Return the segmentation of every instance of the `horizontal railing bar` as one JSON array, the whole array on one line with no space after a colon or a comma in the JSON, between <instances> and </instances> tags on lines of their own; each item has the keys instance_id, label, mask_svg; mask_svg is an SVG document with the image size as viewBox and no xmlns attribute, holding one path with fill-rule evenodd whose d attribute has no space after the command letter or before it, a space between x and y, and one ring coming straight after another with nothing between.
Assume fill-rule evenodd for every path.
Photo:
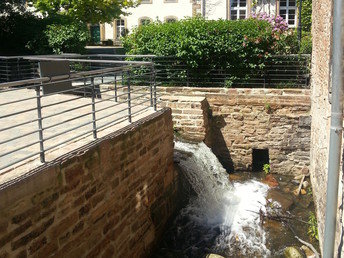
<instances>
[{"instance_id":1,"label":"horizontal railing bar","mask_svg":"<svg viewBox=\"0 0 344 258\"><path fill-rule=\"evenodd\" d=\"M127 108L122 109L108 115L103 116L96 119L96 121L99 121L112 116L124 111L129 109L129 107L125 107Z\"/></svg>"},{"instance_id":2,"label":"horizontal railing bar","mask_svg":"<svg viewBox=\"0 0 344 258\"><path fill-rule=\"evenodd\" d=\"M131 106L134 107L139 106L143 104L151 101L150 99L147 99L143 101L134 105ZM151 106L150 105L150 107L151 107Z\"/></svg>"},{"instance_id":3,"label":"horizontal railing bar","mask_svg":"<svg viewBox=\"0 0 344 258\"><path fill-rule=\"evenodd\" d=\"M37 110L37 108L33 108L25 110L24 110L13 113L6 115L0 116L0 119L3 119L9 117L14 116L25 113Z\"/></svg>"},{"instance_id":4,"label":"horizontal railing bar","mask_svg":"<svg viewBox=\"0 0 344 258\"><path fill-rule=\"evenodd\" d=\"M1 154L0 153L0 158L13 153L26 148L39 143L41 141L36 141L32 143L31 143L15 149L16 150L12 150L12 151Z\"/></svg>"},{"instance_id":5,"label":"horizontal railing bar","mask_svg":"<svg viewBox=\"0 0 344 258\"><path fill-rule=\"evenodd\" d=\"M104 108L97 109L96 112L96 113L101 112L108 109L118 106L122 104L127 103L127 101L124 101L120 102L115 102L116 104L108 106ZM116 97L109 99L110 100L115 98ZM112 100L111 102L113 102Z\"/></svg>"},{"instance_id":6,"label":"horizontal railing bar","mask_svg":"<svg viewBox=\"0 0 344 258\"><path fill-rule=\"evenodd\" d=\"M33 99L37 99L36 95L35 97L25 98L27 99L22 99L14 101L4 103L0 103L0 106L10 105L16 103L27 101Z\"/></svg>"},{"instance_id":7,"label":"horizontal railing bar","mask_svg":"<svg viewBox=\"0 0 344 258\"><path fill-rule=\"evenodd\" d=\"M93 129L82 133L78 135L68 139L62 142L59 142L59 143L49 147L45 148L45 151L48 151L62 145L66 143L74 140L83 136L85 136L85 138L87 134L91 134L93 131Z\"/></svg>"},{"instance_id":8,"label":"horizontal railing bar","mask_svg":"<svg viewBox=\"0 0 344 258\"><path fill-rule=\"evenodd\" d=\"M38 130L33 130L35 131L31 131L27 133L11 138L4 141L0 142L0 145L16 140L27 136L32 134L37 133L40 131Z\"/></svg>"},{"instance_id":9,"label":"horizontal railing bar","mask_svg":"<svg viewBox=\"0 0 344 258\"><path fill-rule=\"evenodd\" d=\"M35 120L31 120L26 122L21 123L11 126L3 128L0 128L0 132L11 129L24 125L31 123L36 122L39 120L37 119L33 119Z\"/></svg>"},{"instance_id":10,"label":"horizontal railing bar","mask_svg":"<svg viewBox=\"0 0 344 258\"><path fill-rule=\"evenodd\" d=\"M121 122L123 122L127 121L127 119L129 116L130 115L125 115L121 117L110 122L109 122L97 127L98 130L103 129L101 130L105 130L105 129L113 126ZM104 127L107 126L109 127ZM120 122L118 122L119 120ZM116 122L118 123L115 123Z\"/></svg>"},{"instance_id":11,"label":"horizontal railing bar","mask_svg":"<svg viewBox=\"0 0 344 258\"><path fill-rule=\"evenodd\" d=\"M0 171L7 168L18 163L19 163L32 157L40 154L40 152L36 152L36 153L31 154L22 158L9 163L4 166L0 167ZM2 171L2 173L0 172L0 175L4 174Z\"/></svg>"},{"instance_id":12,"label":"horizontal railing bar","mask_svg":"<svg viewBox=\"0 0 344 258\"><path fill-rule=\"evenodd\" d=\"M94 112L91 111L91 112L86 113L79 116L68 119L55 124L44 127L43 128L42 130L47 130L57 126L64 125L64 123L70 122L71 121L84 117L88 115L90 115Z\"/></svg>"},{"instance_id":13,"label":"horizontal railing bar","mask_svg":"<svg viewBox=\"0 0 344 258\"><path fill-rule=\"evenodd\" d=\"M44 105L43 104L41 108L43 108L41 109L45 108L60 104L69 102L80 99L85 98L84 96L80 96L80 97L75 98L62 101L50 104Z\"/></svg>"},{"instance_id":14,"label":"horizontal railing bar","mask_svg":"<svg viewBox=\"0 0 344 258\"><path fill-rule=\"evenodd\" d=\"M150 106L146 107L140 110L133 112L132 115L138 114L139 113L145 110L152 108L153 107Z\"/></svg>"},{"instance_id":15,"label":"horizontal railing bar","mask_svg":"<svg viewBox=\"0 0 344 258\"><path fill-rule=\"evenodd\" d=\"M56 116L66 113L67 113L71 111L72 111L85 107L92 105L91 101L90 103L86 104L76 107L69 109L53 114L46 116L45 116L41 119L45 119L43 120Z\"/></svg>"},{"instance_id":16,"label":"horizontal railing bar","mask_svg":"<svg viewBox=\"0 0 344 258\"><path fill-rule=\"evenodd\" d=\"M44 138L44 142L52 139L56 137L67 133L76 129L83 127L92 123L93 123L93 120L89 121L80 125L73 127L69 129L56 134L51 136L47 137Z\"/></svg>"}]
</instances>

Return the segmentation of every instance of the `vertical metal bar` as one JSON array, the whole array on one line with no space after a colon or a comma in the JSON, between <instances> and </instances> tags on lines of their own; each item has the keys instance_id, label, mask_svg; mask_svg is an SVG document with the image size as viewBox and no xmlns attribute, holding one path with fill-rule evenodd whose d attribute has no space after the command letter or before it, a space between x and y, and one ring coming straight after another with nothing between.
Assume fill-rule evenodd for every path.
<instances>
[{"instance_id":1,"label":"vertical metal bar","mask_svg":"<svg viewBox=\"0 0 344 258\"><path fill-rule=\"evenodd\" d=\"M153 107L153 95L154 79L154 66L152 65L150 69L150 106Z\"/></svg>"},{"instance_id":2,"label":"vertical metal bar","mask_svg":"<svg viewBox=\"0 0 344 258\"><path fill-rule=\"evenodd\" d=\"M84 80L84 97L86 97L86 78L84 78L83 82Z\"/></svg>"},{"instance_id":3,"label":"vertical metal bar","mask_svg":"<svg viewBox=\"0 0 344 258\"><path fill-rule=\"evenodd\" d=\"M302 10L302 0L299 0L299 8L298 15L299 13L298 22L298 29L297 27L298 36L299 50L301 46L302 32L302 23L301 19L302 13L301 14Z\"/></svg>"},{"instance_id":4,"label":"vertical metal bar","mask_svg":"<svg viewBox=\"0 0 344 258\"><path fill-rule=\"evenodd\" d=\"M154 67L154 64L153 66L153 89L154 99L153 103L154 111L158 110L157 109L157 103L156 88L156 71Z\"/></svg>"},{"instance_id":5,"label":"vertical metal bar","mask_svg":"<svg viewBox=\"0 0 344 258\"><path fill-rule=\"evenodd\" d=\"M42 119L42 114L41 109L42 111L41 100L40 87L39 85L35 87L37 103L37 108L38 122L38 126L40 150L40 160L43 164L45 161L44 142L43 132Z\"/></svg>"},{"instance_id":6,"label":"vertical metal bar","mask_svg":"<svg viewBox=\"0 0 344 258\"><path fill-rule=\"evenodd\" d=\"M342 66L343 48L341 40L342 40L342 26L343 24L342 19L343 9L342 0L334 0L333 15L333 28L332 35L333 39L332 62L332 83L331 106L331 116L330 139L329 148L328 171L326 204L325 225L323 252L323 258L330 258L334 257L335 242L338 205L338 191L340 178L339 176L341 157L343 122L343 87L342 74L343 70Z\"/></svg>"},{"instance_id":7,"label":"vertical metal bar","mask_svg":"<svg viewBox=\"0 0 344 258\"><path fill-rule=\"evenodd\" d=\"M96 120L95 101L95 90L94 77L92 77L91 80L92 97L92 114L93 130L93 135L94 139L97 139L97 133Z\"/></svg>"},{"instance_id":8,"label":"vertical metal bar","mask_svg":"<svg viewBox=\"0 0 344 258\"><path fill-rule=\"evenodd\" d=\"M115 73L114 78L115 82L114 83L115 99L116 102L118 102L118 99L117 94L118 96L117 89L117 76Z\"/></svg>"},{"instance_id":9,"label":"vertical metal bar","mask_svg":"<svg viewBox=\"0 0 344 258\"><path fill-rule=\"evenodd\" d=\"M128 103L128 120L131 124L132 120L131 113L131 96L130 81L130 72L128 69L127 76L127 83L128 93L128 97L127 95L128 99L127 101Z\"/></svg>"},{"instance_id":10,"label":"vertical metal bar","mask_svg":"<svg viewBox=\"0 0 344 258\"><path fill-rule=\"evenodd\" d=\"M9 82L10 80L10 76L8 66L8 60L7 59L5 60L6 66L5 64L6 70L6 81Z\"/></svg>"}]
</instances>

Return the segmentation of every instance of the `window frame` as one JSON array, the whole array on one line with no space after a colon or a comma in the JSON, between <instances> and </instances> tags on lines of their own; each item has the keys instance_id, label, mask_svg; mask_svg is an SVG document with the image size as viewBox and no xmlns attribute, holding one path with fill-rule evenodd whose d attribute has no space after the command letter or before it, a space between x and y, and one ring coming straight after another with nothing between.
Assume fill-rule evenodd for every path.
<instances>
[{"instance_id":1,"label":"window frame","mask_svg":"<svg viewBox=\"0 0 344 258\"><path fill-rule=\"evenodd\" d=\"M279 14L282 18L283 16L281 14L281 10L284 10L286 12L285 17L284 19L290 28L295 28L297 24L297 1L295 0L291 0L295 2L295 6L290 6L289 4L290 0L285 0L286 2L286 6L281 6L281 0L279 3ZM290 10L294 10L295 14L294 15L294 24L290 24L289 21L289 12Z\"/></svg>"},{"instance_id":2,"label":"window frame","mask_svg":"<svg viewBox=\"0 0 344 258\"><path fill-rule=\"evenodd\" d=\"M248 17L248 1L250 0L230 0L230 10L229 17L230 15L230 20L240 20L240 11L245 11L245 18L243 19L247 19ZM232 11L236 11L236 19L233 19L232 16ZM242 2L245 1L245 6L243 7L240 6L240 2ZM232 6L232 2L234 1L237 1L237 5L236 6Z\"/></svg>"},{"instance_id":3,"label":"window frame","mask_svg":"<svg viewBox=\"0 0 344 258\"><path fill-rule=\"evenodd\" d=\"M169 21L167 20L172 20L173 18L174 22L177 22L178 20L179 19L175 16L167 16L164 18L164 22L168 23Z\"/></svg>"},{"instance_id":4,"label":"window frame","mask_svg":"<svg viewBox=\"0 0 344 258\"><path fill-rule=\"evenodd\" d=\"M152 18L145 16L141 17L138 19L138 26L142 26L146 24L142 24L142 20L149 20L150 23L153 21Z\"/></svg>"},{"instance_id":5,"label":"window frame","mask_svg":"<svg viewBox=\"0 0 344 258\"><path fill-rule=\"evenodd\" d=\"M126 33L126 20L121 18L117 19L116 19L114 23L115 27L115 29L114 27L116 33L115 34L116 37L115 40L120 40L120 37L122 37L122 32ZM117 24L118 21L123 21L123 25L120 24L119 27ZM121 28L120 30L116 29L119 28L117 27ZM121 33L118 33L119 32Z\"/></svg>"},{"instance_id":6,"label":"window frame","mask_svg":"<svg viewBox=\"0 0 344 258\"><path fill-rule=\"evenodd\" d=\"M153 2L153 0L141 0L140 5L143 4L152 4Z\"/></svg>"}]
</instances>

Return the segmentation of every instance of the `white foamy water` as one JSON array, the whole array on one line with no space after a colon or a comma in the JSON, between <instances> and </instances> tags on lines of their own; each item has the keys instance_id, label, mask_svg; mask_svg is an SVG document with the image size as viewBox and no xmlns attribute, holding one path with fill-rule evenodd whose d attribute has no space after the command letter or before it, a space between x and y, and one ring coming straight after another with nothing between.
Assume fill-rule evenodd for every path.
<instances>
[{"instance_id":1,"label":"white foamy water","mask_svg":"<svg viewBox=\"0 0 344 258\"><path fill-rule=\"evenodd\" d=\"M197 196L191 199L189 204L180 213L176 220L175 225L177 229L177 234L176 238L185 236L184 240L176 240L176 242L189 242L190 246L186 253L190 257L195 257L203 252L213 251L226 256L257 256L262 257L271 255L266 246L266 235L261 225L259 210L265 211L266 199L268 186L257 181L253 180L242 183L236 183L232 184L229 180L227 173L211 150L204 143L192 144L180 142L175 142L175 158L191 185ZM177 246L181 249L185 250L187 244L181 243L182 247ZM203 251L198 252L199 249L203 249Z\"/></svg>"}]
</instances>

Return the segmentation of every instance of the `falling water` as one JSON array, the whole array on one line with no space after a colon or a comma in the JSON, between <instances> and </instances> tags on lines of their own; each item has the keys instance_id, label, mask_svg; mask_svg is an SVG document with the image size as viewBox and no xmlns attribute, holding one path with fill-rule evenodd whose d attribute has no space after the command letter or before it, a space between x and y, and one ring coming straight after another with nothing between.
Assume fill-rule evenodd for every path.
<instances>
[{"instance_id":1,"label":"falling water","mask_svg":"<svg viewBox=\"0 0 344 258\"><path fill-rule=\"evenodd\" d=\"M192 196L187 206L181 210L174 223L174 225L167 234L166 244L164 249L169 251L173 250L175 256L184 257L201 257L205 254L211 252L220 254L227 257L247 257L258 256L260 257L269 256L270 253L266 246L266 236L261 224L259 213L260 209L265 210L266 196L269 187L255 180L251 180L244 183L235 183L233 184L229 181L227 173L211 150L204 143L194 144L185 143L177 141L175 144L175 159L189 182L196 195Z\"/></svg>"}]
</instances>

